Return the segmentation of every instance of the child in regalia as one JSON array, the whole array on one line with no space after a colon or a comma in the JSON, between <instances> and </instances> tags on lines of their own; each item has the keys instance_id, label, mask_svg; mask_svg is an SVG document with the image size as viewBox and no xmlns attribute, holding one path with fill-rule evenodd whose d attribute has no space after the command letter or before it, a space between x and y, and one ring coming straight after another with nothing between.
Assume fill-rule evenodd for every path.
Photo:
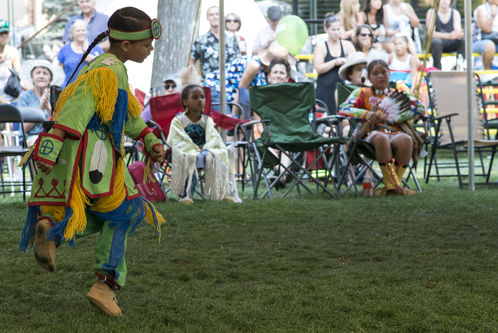
<instances>
[{"instance_id":1,"label":"child in regalia","mask_svg":"<svg viewBox=\"0 0 498 333\"><path fill-rule=\"evenodd\" d=\"M172 167L170 188L180 196L180 202L188 204L194 203L192 197L198 177L198 170L204 169L205 192L211 199L239 203L241 202L237 189L232 170L234 159L234 152L225 145L220 135L216 129L212 118L204 114L205 97L202 87L194 84L186 86L182 91L182 102L185 112L177 115L172 122L167 140L167 144L172 147Z\"/></svg>"},{"instance_id":2,"label":"child in regalia","mask_svg":"<svg viewBox=\"0 0 498 333\"><path fill-rule=\"evenodd\" d=\"M122 312L118 305L114 292L124 286L127 270L124 256L128 237L143 220L153 225L159 235L164 219L147 200L139 195L123 162L125 134L136 140L143 140L147 153L153 161L162 161L165 155L164 148L141 118L139 102L130 92L127 73L124 63L129 60L142 63L153 49L152 41L160 37L161 29L159 21L153 20L144 12L131 6L116 11L108 20L108 31L101 34L96 38L82 57L80 65L94 46L108 36L110 43L110 49L83 67L75 82L65 88L56 105L54 124L48 133L42 133L36 142L32 156L38 171L34 178L26 223L21 237L20 250L24 251L33 246L37 263L50 272L56 269L55 248L64 241L74 246L74 238L100 232L95 249L96 262L93 268L97 279L86 296L100 310L111 316L121 316Z\"/></svg>"}]
</instances>

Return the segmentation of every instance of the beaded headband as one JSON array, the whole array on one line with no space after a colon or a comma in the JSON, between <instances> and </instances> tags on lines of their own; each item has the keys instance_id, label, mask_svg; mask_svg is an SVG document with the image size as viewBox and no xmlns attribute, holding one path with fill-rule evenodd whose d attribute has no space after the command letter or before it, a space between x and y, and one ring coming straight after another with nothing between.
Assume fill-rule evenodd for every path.
<instances>
[{"instance_id":1,"label":"beaded headband","mask_svg":"<svg viewBox=\"0 0 498 333\"><path fill-rule=\"evenodd\" d=\"M123 31L109 28L108 31L108 36L113 39L123 41L133 41L142 40L150 38L159 39L162 33L162 29L159 20L153 19L149 27L145 29L131 32L127 31Z\"/></svg>"}]
</instances>

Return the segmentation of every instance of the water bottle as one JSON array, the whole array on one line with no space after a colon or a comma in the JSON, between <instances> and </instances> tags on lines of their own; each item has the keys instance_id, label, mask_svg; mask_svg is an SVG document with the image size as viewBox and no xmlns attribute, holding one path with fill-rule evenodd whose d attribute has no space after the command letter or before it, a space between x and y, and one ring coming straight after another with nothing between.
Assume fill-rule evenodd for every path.
<instances>
[{"instance_id":1,"label":"water bottle","mask_svg":"<svg viewBox=\"0 0 498 333\"><path fill-rule=\"evenodd\" d=\"M462 54L458 54L457 57L457 63L456 68L459 72L460 71L464 69L463 66L464 62Z\"/></svg>"},{"instance_id":2,"label":"water bottle","mask_svg":"<svg viewBox=\"0 0 498 333\"><path fill-rule=\"evenodd\" d=\"M372 197L373 195L373 179L371 174L367 171L364 176L362 185L363 187L363 193L364 197Z\"/></svg>"}]
</instances>

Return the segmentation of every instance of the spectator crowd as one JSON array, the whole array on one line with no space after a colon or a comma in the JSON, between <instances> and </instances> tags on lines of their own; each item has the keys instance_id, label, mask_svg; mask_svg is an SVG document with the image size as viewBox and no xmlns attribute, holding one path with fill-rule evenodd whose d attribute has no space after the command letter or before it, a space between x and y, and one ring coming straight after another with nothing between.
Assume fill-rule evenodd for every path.
<instances>
[{"instance_id":1,"label":"spectator crowd","mask_svg":"<svg viewBox=\"0 0 498 333\"><path fill-rule=\"evenodd\" d=\"M384 60L389 66L391 80L396 82L413 94L421 66L414 38L414 29L420 27L420 21L411 5L403 0L341 0L339 13L326 13L323 23L323 38L317 38L313 51L313 66L315 74L316 98L322 101L329 114L337 114L336 87L338 82L343 82L342 66L351 67L348 57L359 58L358 52L362 53L368 63L375 59ZM208 8L205 14L210 26L209 30L196 38L190 50L189 68L176 73L165 73L163 87L159 88L161 94L169 94L181 91L181 87L194 83L210 88L213 104L220 101L219 37L224 32L226 63L225 70L226 84L226 102L247 103L246 91L249 87L270 84L270 64L274 61L291 70L284 79L290 82L306 79L298 70L297 61L276 39L277 25L285 15L280 5L272 5L266 10L267 25L260 28L252 44L240 32L242 22L240 13L228 13L225 17L225 31L220 31L218 7L214 6ZM5 92L5 88L12 73L23 72L21 60L16 49L9 45L11 27L8 21L0 19L0 103L16 103L21 106L40 108L49 117L52 113L48 86L55 83L63 88L75 80L71 76L84 53L97 35L107 30L108 17L95 9L95 0L78 0L81 13L69 18L62 37L64 45L57 56L58 66L49 66L46 60L29 64L27 82L21 82L25 91L19 99ZM464 40L460 13L455 8L455 0L440 0L439 8L428 10L425 18L427 31L433 30L430 52L434 69L442 69L442 53L453 52L464 56ZM498 24L496 0L488 0L474 10L473 51L481 54L484 69L494 68L492 63L494 55L498 50ZM109 48L108 39L103 40L85 57L85 62L90 62ZM253 116L235 107L227 106L227 113L237 118L248 118ZM358 70L358 79L364 84L369 84L367 75ZM63 82L56 82L58 67L64 71ZM30 135L35 135L40 129L31 125L27 129L31 130ZM150 109L146 104L144 112L144 119L150 118Z\"/></svg>"}]
</instances>

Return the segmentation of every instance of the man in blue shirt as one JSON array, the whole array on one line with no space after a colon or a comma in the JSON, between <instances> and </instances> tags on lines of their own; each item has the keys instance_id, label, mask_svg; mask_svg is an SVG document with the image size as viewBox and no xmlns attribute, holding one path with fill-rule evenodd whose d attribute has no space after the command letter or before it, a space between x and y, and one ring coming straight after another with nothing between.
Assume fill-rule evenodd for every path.
<instances>
[{"instance_id":1,"label":"man in blue shirt","mask_svg":"<svg viewBox=\"0 0 498 333\"><path fill-rule=\"evenodd\" d=\"M66 24L62 41L65 45L70 39L70 29L75 20L79 19L83 20L87 22L87 38L90 44L101 33L107 30L107 25L109 17L102 13L97 12L95 9L96 0L79 0L78 3L81 10L81 13L71 17ZM110 44L107 39L99 44L102 49L106 50Z\"/></svg>"}]
</instances>

